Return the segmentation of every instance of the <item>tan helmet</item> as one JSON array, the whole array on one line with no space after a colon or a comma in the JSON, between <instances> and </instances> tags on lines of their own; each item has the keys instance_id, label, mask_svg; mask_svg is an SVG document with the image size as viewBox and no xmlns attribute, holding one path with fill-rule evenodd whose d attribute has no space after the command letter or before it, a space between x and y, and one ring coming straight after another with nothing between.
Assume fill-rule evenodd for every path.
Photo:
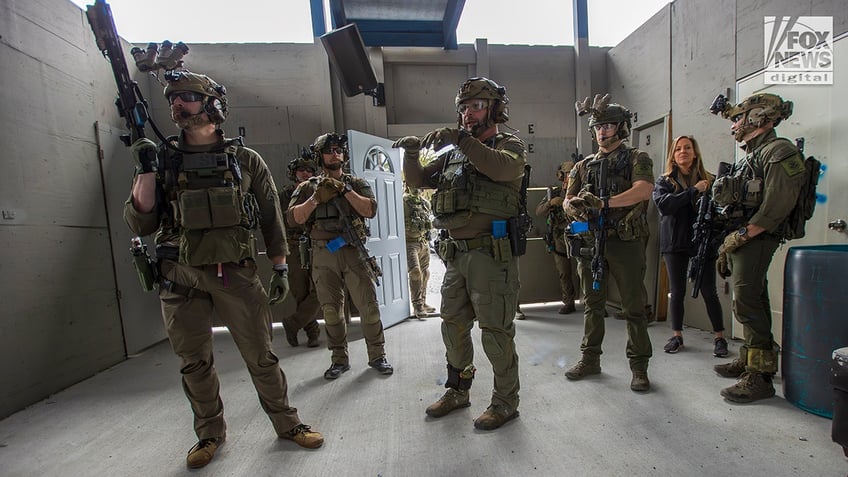
<instances>
[{"instance_id":1,"label":"tan helmet","mask_svg":"<svg viewBox=\"0 0 848 477\"><path fill-rule=\"evenodd\" d=\"M207 97L204 103L204 109L214 124L220 124L224 122L228 113L226 94L226 88L205 75L184 71L169 72L165 77L168 83L164 90L165 97L169 98L171 94L178 92L185 91L193 92L201 94Z\"/></svg>"},{"instance_id":2,"label":"tan helmet","mask_svg":"<svg viewBox=\"0 0 848 477\"><path fill-rule=\"evenodd\" d=\"M593 139L597 142L594 126L598 124L617 124L617 137L622 140L629 137L632 124L631 122L632 114L628 109L621 105L616 103L610 103L610 96L608 93L604 95L596 94L593 98L587 97L582 101L576 101L575 108L579 116L590 114L588 124L590 133Z\"/></svg>"},{"instance_id":3,"label":"tan helmet","mask_svg":"<svg viewBox=\"0 0 848 477\"><path fill-rule=\"evenodd\" d=\"M504 123L508 121L508 108L509 98L506 96L504 87L485 77L475 77L467 80L462 84L455 99L455 106L459 106L463 102L472 99L485 99L490 101L490 115L488 119L495 123ZM458 124L461 124L461 115L458 115Z\"/></svg>"},{"instance_id":4,"label":"tan helmet","mask_svg":"<svg viewBox=\"0 0 848 477\"><path fill-rule=\"evenodd\" d=\"M722 118L731 120L735 123L744 114L744 123L735 131L734 138L740 142L747 133L765 125L766 121L772 121L775 128L782 120L789 118L793 112L793 101L784 101L780 96L770 93L759 93L750 96L740 103L734 106L727 103L726 98L719 94L709 110L715 114L720 114ZM725 100L719 101L719 97Z\"/></svg>"},{"instance_id":5,"label":"tan helmet","mask_svg":"<svg viewBox=\"0 0 848 477\"><path fill-rule=\"evenodd\" d=\"M570 160L566 160L561 163L558 168L556 174L557 178L560 182L564 182L565 178L568 174L574 167L575 163Z\"/></svg>"},{"instance_id":6,"label":"tan helmet","mask_svg":"<svg viewBox=\"0 0 848 477\"><path fill-rule=\"evenodd\" d=\"M318 160L318 165L323 168L323 161L321 151L326 148L332 146L337 146L342 148L345 162L348 158L348 140L346 135L339 135L334 132L319 135L309 148Z\"/></svg>"}]
</instances>

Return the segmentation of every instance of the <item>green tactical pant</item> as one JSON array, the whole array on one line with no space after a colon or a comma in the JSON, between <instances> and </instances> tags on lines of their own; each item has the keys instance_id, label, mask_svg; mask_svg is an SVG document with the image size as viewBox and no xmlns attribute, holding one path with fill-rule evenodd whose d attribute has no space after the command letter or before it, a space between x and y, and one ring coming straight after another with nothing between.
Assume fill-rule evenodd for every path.
<instances>
[{"instance_id":1,"label":"green tactical pant","mask_svg":"<svg viewBox=\"0 0 848 477\"><path fill-rule=\"evenodd\" d=\"M517 304L519 286L518 259L513 257L507 262L498 262L486 251L478 249L465 252L458 252L448 264L441 289L442 338L446 348L447 363L460 370L473 363L473 348L470 332L476 319L481 330L481 339L484 351L491 363L494 375L493 404L502 404L514 409L518 408L519 398L518 393L519 389L518 358L514 343L515 330L513 321Z\"/></svg>"},{"instance_id":2,"label":"green tactical pant","mask_svg":"<svg viewBox=\"0 0 848 477\"><path fill-rule=\"evenodd\" d=\"M777 354L773 347L772 320L771 309L768 291L767 272L779 242L771 237L765 237L752 240L728 255L728 265L731 271L731 282L733 289L732 307L734 315L743 328L744 339L748 350L748 371L773 374L777 372Z\"/></svg>"},{"instance_id":3,"label":"green tactical pant","mask_svg":"<svg viewBox=\"0 0 848 477\"><path fill-rule=\"evenodd\" d=\"M219 392L220 384L214 365L212 323L213 311L217 313L221 320L227 327L246 365L263 409L268 415L278 436L301 424L295 408L289 406L286 378L271 347L271 315L267 296L257 276L255 263L247 261L245 267L232 263L223 264L223 273L228 283L217 276L217 265L192 267L165 260L161 262L163 276L175 283L196 288L209 293L212 298L190 298L165 290L160 290L161 305L165 327L173 350L181 360L182 385L194 415L194 427L198 440L224 436L226 429L223 413L223 405Z\"/></svg>"},{"instance_id":4,"label":"green tactical pant","mask_svg":"<svg viewBox=\"0 0 848 477\"><path fill-rule=\"evenodd\" d=\"M605 310L607 298L607 286L610 276L615 279L621 295L621 303L626 323L628 337L626 352L632 371L646 371L652 352L652 347L648 333L643 292L643 282L646 268L645 248L642 240L621 241L615 234L610 234L607 239L605 251L606 264L604 278L601 282L599 290L593 290L593 277L591 269L591 257L578 257L578 269L585 301L584 322L584 336L581 346L584 360L597 361L602 353L602 344L605 332Z\"/></svg>"},{"instance_id":5,"label":"green tactical pant","mask_svg":"<svg viewBox=\"0 0 848 477\"><path fill-rule=\"evenodd\" d=\"M287 263L289 267L288 278L290 286L290 292L296 301L296 310L294 314L283 318L283 322L287 330L296 331L304 328L309 336L312 333L319 334L319 326L317 319L320 308L316 290L311 278L311 270L302 268L299 253L292 253L287 256Z\"/></svg>"},{"instance_id":6,"label":"green tactical pant","mask_svg":"<svg viewBox=\"0 0 848 477\"><path fill-rule=\"evenodd\" d=\"M429 279L429 266L430 260L429 245L425 238L408 238L406 247L408 270L408 277L410 292L410 298L416 310L426 304L426 290Z\"/></svg>"},{"instance_id":7,"label":"green tactical pant","mask_svg":"<svg viewBox=\"0 0 848 477\"><path fill-rule=\"evenodd\" d=\"M327 336L328 348L332 353L331 359L334 364L349 364L347 345L347 327L344 317L344 291L346 287L354 304L360 313L362 331L366 343L369 362L385 356L384 345L385 341L376 292L375 283L371 280L366 263L359 258L358 251L352 246L345 246L331 253L326 247L326 241L312 239L312 275L325 323L325 331Z\"/></svg>"},{"instance_id":8,"label":"green tactical pant","mask_svg":"<svg viewBox=\"0 0 848 477\"><path fill-rule=\"evenodd\" d=\"M560 282L560 287L562 295L562 301L564 304L573 303L576 298L575 293L575 287L573 281L572 259L566 255L566 246L563 233L557 233L555 236L555 247L554 260Z\"/></svg>"}]
</instances>

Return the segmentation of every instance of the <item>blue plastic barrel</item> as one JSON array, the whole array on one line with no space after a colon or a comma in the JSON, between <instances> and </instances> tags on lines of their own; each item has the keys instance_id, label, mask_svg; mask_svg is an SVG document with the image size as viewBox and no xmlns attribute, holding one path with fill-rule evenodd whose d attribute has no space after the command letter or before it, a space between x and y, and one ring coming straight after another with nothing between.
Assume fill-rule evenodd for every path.
<instances>
[{"instance_id":1,"label":"blue plastic barrel","mask_svg":"<svg viewBox=\"0 0 848 477\"><path fill-rule=\"evenodd\" d=\"M787 401L800 408L823 417L833 418L833 388L830 380L833 350L848 346L848 293L846 289L848 269L848 245L793 246L788 250L784 272L783 317L783 335L781 360L784 396Z\"/></svg>"}]
</instances>

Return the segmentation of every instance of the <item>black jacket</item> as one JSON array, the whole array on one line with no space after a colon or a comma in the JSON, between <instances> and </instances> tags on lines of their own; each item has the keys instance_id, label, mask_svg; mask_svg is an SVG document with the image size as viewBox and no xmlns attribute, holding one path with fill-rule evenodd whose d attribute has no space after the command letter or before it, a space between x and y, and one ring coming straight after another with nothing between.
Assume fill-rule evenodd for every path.
<instances>
[{"instance_id":1,"label":"black jacket","mask_svg":"<svg viewBox=\"0 0 848 477\"><path fill-rule=\"evenodd\" d=\"M693 231L692 227L697 217L696 200L699 192L693 187L686 188L684 184L676 179L676 169L672 176L661 176L657 178L653 191L652 197L660 215L660 253L686 253L692 256L697 252L697 245L692 243ZM675 192L675 183L679 192Z\"/></svg>"}]
</instances>

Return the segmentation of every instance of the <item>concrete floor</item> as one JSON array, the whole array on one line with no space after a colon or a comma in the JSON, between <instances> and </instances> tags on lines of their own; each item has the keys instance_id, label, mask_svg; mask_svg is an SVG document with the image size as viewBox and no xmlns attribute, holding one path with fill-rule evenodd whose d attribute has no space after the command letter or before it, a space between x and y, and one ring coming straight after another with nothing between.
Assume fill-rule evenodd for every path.
<instances>
[{"instance_id":1,"label":"concrete floor","mask_svg":"<svg viewBox=\"0 0 848 477\"><path fill-rule=\"evenodd\" d=\"M602 375L577 382L567 382L562 373L578 359L582 328L581 305L575 315L556 315L558 304L523 307L529 318L516 324L521 374L521 416L497 431L475 431L471 421L487 407L493 374L474 330L477 376L472 392L472 406L437 420L426 417L423 409L442 394L446 371L439 319L408 320L386 331L387 353L397 372L386 378L367 368L364 343L357 324L351 325L351 370L336 381L323 380L322 373L329 363L329 352L322 348L288 347L281 328L275 328L275 347L289 381L289 396L304 422L323 432L327 441L321 449L309 451L277 438L260 407L247 373L227 331L216 333L215 350L228 426L228 440L208 467L197 471L186 470L184 457L195 441L191 414L180 386L177 361L166 342L20 412L0 422L0 476L172 476L188 474L242 476L432 476L593 475L674 476L707 475L796 476L845 476L848 465L841 448L830 440L831 421L800 410L782 398L778 377L778 397L750 405L733 405L723 400L717 392L734 381L719 377L710 368L721 361L711 356L711 334L690 328L684 331L686 348L675 356L661 352L669 333L667 322L649 326L655 352L649 371L653 389L645 395L629 391L630 374L624 354L625 341L624 322L608 318ZM740 342L731 342L732 358L737 354Z\"/></svg>"}]
</instances>

